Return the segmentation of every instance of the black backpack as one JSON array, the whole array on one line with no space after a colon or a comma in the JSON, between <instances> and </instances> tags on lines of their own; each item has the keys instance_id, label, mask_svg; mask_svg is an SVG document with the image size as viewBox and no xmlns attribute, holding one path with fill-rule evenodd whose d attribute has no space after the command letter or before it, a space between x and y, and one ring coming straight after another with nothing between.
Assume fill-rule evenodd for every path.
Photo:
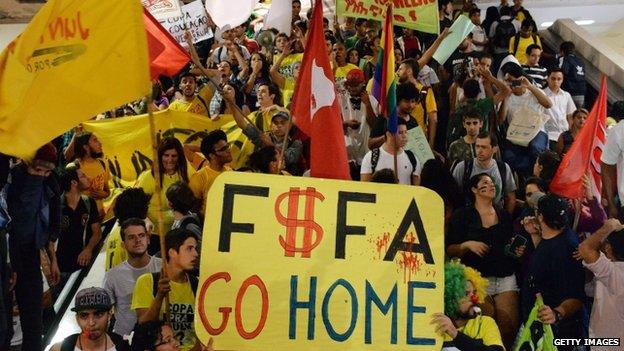
<instances>
[{"instance_id":1,"label":"black backpack","mask_svg":"<svg viewBox=\"0 0 624 351\"><path fill-rule=\"evenodd\" d=\"M469 194L468 183L470 179L473 168L474 163L474 159L470 159L465 161L464 162L464 170L462 180L462 187L464 190L467 199L471 202L468 195ZM503 195L505 192L506 184L506 180L507 170L506 163L502 161L495 160L501 179L501 187L502 187L501 191Z\"/></svg>"},{"instance_id":2,"label":"black backpack","mask_svg":"<svg viewBox=\"0 0 624 351\"><path fill-rule=\"evenodd\" d=\"M108 332L108 335L112 341L117 351L129 351L130 347L127 341L123 339L120 335L113 333ZM60 351L74 351L78 338L82 333L77 333L69 336L64 339L60 347Z\"/></svg>"},{"instance_id":3,"label":"black backpack","mask_svg":"<svg viewBox=\"0 0 624 351\"><path fill-rule=\"evenodd\" d=\"M379 159L380 154L380 150L381 149L377 148L370 151L372 152L371 156L371 165L372 173L374 173L376 169ZM416 170L417 164L417 160L414 154L409 150L404 149L403 151L405 152L409 159L411 164L412 164L412 173Z\"/></svg>"},{"instance_id":4,"label":"black backpack","mask_svg":"<svg viewBox=\"0 0 624 351\"><path fill-rule=\"evenodd\" d=\"M516 29L514 25L511 20L500 20L495 30L495 34L493 39L493 43L495 47L502 48L507 48L509 45L510 38L516 35Z\"/></svg>"}]
</instances>

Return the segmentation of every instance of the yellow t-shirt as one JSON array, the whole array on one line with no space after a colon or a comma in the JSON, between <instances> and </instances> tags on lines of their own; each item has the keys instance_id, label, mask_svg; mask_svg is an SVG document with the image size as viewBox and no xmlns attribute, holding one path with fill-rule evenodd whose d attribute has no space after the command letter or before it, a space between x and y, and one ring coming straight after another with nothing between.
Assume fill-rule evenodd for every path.
<instances>
[{"instance_id":1,"label":"yellow t-shirt","mask_svg":"<svg viewBox=\"0 0 624 351\"><path fill-rule=\"evenodd\" d=\"M135 187L143 189L146 194L150 196L150 200L148 210L148 216L158 229L158 225L157 197L153 196L155 192L155 180L150 170L146 170L140 175L135 184ZM168 208L167 203L166 192L173 183L183 180L179 173L176 173L172 175L163 175L161 194L161 205L162 203L161 211L163 219L163 225L166 231L170 229L173 222L173 212ZM188 179L190 180L193 172L192 168L188 164L187 167Z\"/></svg>"},{"instance_id":2,"label":"yellow t-shirt","mask_svg":"<svg viewBox=\"0 0 624 351\"><path fill-rule=\"evenodd\" d=\"M286 106L290 103L293 96L295 87L295 83L294 79L290 79L286 78L284 83L284 87L281 92L282 98L282 106Z\"/></svg>"},{"instance_id":3,"label":"yellow t-shirt","mask_svg":"<svg viewBox=\"0 0 624 351\"><path fill-rule=\"evenodd\" d=\"M259 110L252 112L248 115L249 120L253 121L256 126L263 132L267 132L270 131L272 118L275 114L281 111L290 113L288 110L280 106L275 105L272 109L263 111Z\"/></svg>"},{"instance_id":4,"label":"yellow t-shirt","mask_svg":"<svg viewBox=\"0 0 624 351\"><path fill-rule=\"evenodd\" d=\"M428 132L427 124L425 122L426 119L425 112L423 109L422 103L417 103L411 114L417 121L419 125L422 129L425 135L428 136L427 132ZM437 105L433 91L429 88L427 92L425 103L427 111L427 114L433 112L437 112ZM425 87L420 83L417 83L416 87L420 95L420 91Z\"/></svg>"},{"instance_id":5,"label":"yellow t-shirt","mask_svg":"<svg viewBox=\"0 0 624 351\"><path fill-rule=\"evenodd\" d=\"M80 168L84 174L88 177L90 181L90 185L88 190L96 190L100 191L104 190L110 179L110 175L106 164L103 160L99 159L95 159L88 162L84 160L80 160ZM102 198L95 201L96 202L100 215L104 216L103 202Z\"/></svg>"},{"instance_id":6,"label":"yellow t-shirt","mask_svg":"<svg viewBox=\"0 0 624 351\"><path fill-rule=\"evenodd\" d=\"M121 227L117 220L112 228L110 233L107 238L105 246L106 252L105 271L107 271L121 263L127 260L127 253L123 245L120 232Z\"/></svg>"},{"instance_id":7,"label":"yellow t-shirt","mask_svg":"<svg viewBox=\"0 0 624 351\"><path fill-rule=\"evenodd\" d=\"M284 78L289 79L293 79L294 75L293 64L298 61L302 61L303 57L303 53L293 54L289 55L283 59L278 71ZM278 59L278 55L273 55L273 62L276 62Z\"/></svg>"},{"instance_id":8,"label":"yellow t-shirt","mask_svg":"<svg viewBox=\"0 0 624 351\"><path fill-rule=\"evenodd\" d=\"M222 172L219 172L212 169L208 163L207 165L200 170L195 173L190 179L189 186L193 192L196 198L200 200L202 205L201 209L202 215L205 211L205 199L208 192L214 181ZM225 166L223 171L231 171L231 167Z\"/></svg>"},{"instance_id":9,"label":"yellow t-shirt","mask_svg":"<svg viewBox=\"0 0 624 351\"><path fill-rule=\"evenodd\" d=\"M466 325L457 330L471 338L481 340L485 346L498 345L504 348L498 327L495 321L491 317L485 316L480 316L469 320ZM449 335L445 335L445 348L447 342L453 342Z\"/></svg>"},{"instance_id":10,"label":"yellow t-shirt","mask_svg":"<svg viewBox=\"0 0 624 351\"><path fill-rule=\"evenodd\" d=\"M199 92L191 102L187 102L183 100L176 100L170 104L169 109L177 111L182 111L189 112L201 115L209 116L208 108L214 94L214 90L211 85L208 84L201 88Z\"/></svg>"},{"instance_id":11,"label":"yellow t-shirt","mask_svg":"<svg viewBox=\"0 0 624 351\"><path fill-rule=\"evenodd\" d=\"M525 38L521 36L519 42L517 50L514 55L515 40L515 36L510 38L509 48L509 52L513 54L519 62L522 65L526 64L527 60L526 50L528 46L532 44L536 44L543 48L540 38L537 34L533 34L535 35L535 42L532 36Z\"/></svg>"},{"instance_id":12,"label":"yellow t-shirt","mask_svg":"<svg viewBox=\"0 0 624 351\"><path fill-rule=\"evenodd\" d=\"M196 336L193 323L195 306L195 296L188 280L184 283L170 282L171 289L169 293L169 297L171 316L170 321L174 336L180 343L180 350L185 351L190 350L196 343ZM153 289L153 277L151 273L147 273L140 276L137 280L133 293L131 307L132 310L143 309L149 308L154 300ZM160 320L164 320L165 308L163 302L160 312Z\"/></svg>"}]
</instances>

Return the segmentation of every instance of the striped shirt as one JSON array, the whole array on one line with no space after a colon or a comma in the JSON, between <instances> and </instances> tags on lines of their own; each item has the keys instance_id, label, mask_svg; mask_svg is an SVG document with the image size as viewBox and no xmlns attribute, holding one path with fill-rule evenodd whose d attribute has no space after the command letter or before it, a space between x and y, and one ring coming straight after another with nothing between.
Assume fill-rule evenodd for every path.
<instances>
[{"instance_id":1,"label":"striped shirt","mask_svg":"<svg viewBox=\"0 0 624 351\"><path fill-rule=\"evenodd\" d=\"M546 84L547 74L547 70L545 67L538 65L534 66L522 65L525 74L533 81L534 85L541 89L545 88Z\"/></svg>"}]
</instances>

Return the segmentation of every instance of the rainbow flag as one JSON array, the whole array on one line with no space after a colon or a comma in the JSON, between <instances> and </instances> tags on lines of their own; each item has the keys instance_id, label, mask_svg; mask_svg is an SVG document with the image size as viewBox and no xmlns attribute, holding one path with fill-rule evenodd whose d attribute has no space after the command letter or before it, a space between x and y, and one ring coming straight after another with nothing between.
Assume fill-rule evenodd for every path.
<instances>
[{"instance_id":1,"label":"rainbow flag","mask_svg":"<svg viewBox=\"0 0 624 351\"><path fill-rule=\"evenodd\" d=\"M372 91L373 95L378 101L380 105L380 113L388 119L388 123L387 130L394 134L397 134L398 117L397 113L396 88L394 50L392 3L390 2L387 8L382 37L380 43L381 48L378 53L378 57L373 79L373 84Z\"/></svg>"}]
</instances>

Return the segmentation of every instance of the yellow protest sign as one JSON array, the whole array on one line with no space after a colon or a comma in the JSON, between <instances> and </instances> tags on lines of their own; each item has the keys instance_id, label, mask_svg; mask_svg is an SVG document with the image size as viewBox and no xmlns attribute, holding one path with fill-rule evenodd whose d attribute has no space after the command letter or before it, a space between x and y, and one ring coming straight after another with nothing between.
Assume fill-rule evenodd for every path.
<instances>
[{"instance_id":1,"label":"yellow protest sign","mask_svg":"<svg viewBox=\"0 0 624 351\"><path fill-rule=\"evenodd\" d=\"M49 0L39 11L21 34L8 45L0 55L0 152L24 158L33 156L37 148L78 124L101 112L143 97L150 92L149 65L146 36L140 2L131 0L113 1L85 0Z\"/></svg>"},{"instance_id":2,"label":"yellow protest sign","mask_svg":"<svg viewBox=\"0 0 624 351\"><path fill-rule=\"evenodd\" d=\"M444 244L443 201L433 191L420 187L266 175L247 173L225 172L216 179L207 196L210 207L205 221L201 252L200 282L196 297L195 332L203 343L213 336L219 349L254 350L406 350L440 350L442 341L430 323L432 313L443 312L444 276Z\"/></svg>"},{"instance_id":3,"label":"yellow protest sign","mask_svg":"<svg viewBox=\"0 0 624 351\"><path fill-rule=\"evenodd\" d=\"M83 122L84 129L94 133L101 142L108 167L111 171L113 183L111 187L119 188L132 186L142 172L151 168L152 157L151 142L149 131L148 114L138 116ZM245 162L247 158L239 155L242 148L249 153L251 152L243 147L247 140L236 125L231 115L222 115L218 120L213 121L206 117L182 111L165 110L154 113L157 141L164 137L177 137L183 144L188 143L199 145L201 141L200 134L220 128L226 132L229 141L233 146L233 157L240 162ZM239 168L238 163L233 168Z\"/></svg>"},{"instance_id":4,"label":"yellow protest sign","mask_svg":"<svg viewBox=\"0 0 624 351\"><path fill-rule=\"evenodd\" d=\"M413 29L428 33L439 34L439 16L437 0L392 0L394 6L393 9L394 25ZM383 23L385 15L387 4L390 0L336 0L337 15L343 16L372 19Z\"/></svg>"}]
</instances>

